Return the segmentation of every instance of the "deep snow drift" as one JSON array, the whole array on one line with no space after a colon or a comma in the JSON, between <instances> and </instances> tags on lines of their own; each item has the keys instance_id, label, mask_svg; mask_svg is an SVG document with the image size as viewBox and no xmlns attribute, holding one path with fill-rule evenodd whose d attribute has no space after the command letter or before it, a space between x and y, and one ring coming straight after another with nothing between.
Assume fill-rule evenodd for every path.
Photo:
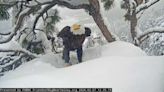
<instances>
[{"instance_id":1,"label":"deep snow drift","mask_svg":"<svg viewBox=\"0 0 164 92\"><path fill-rule=\"evenodd\" d=\"M68 67L62 68L55 68L64 66L64 61L60 59L60 55L49 54L45 55L40 58L34 60L24 64L15 70L8 73L0 79L0 87L14 87L18 88L22 87L24 88L29 87L36 88L34 87L41 88L39 87L48 88L55 88L53 87L61 88L65 88L71 87L75 88L102 87L113 88L113 92L163 92L164 90L163 85L164 87L164 57L156 57L148 56L138 48L131 44L119 41L100 47L91 48L85 50L84 55L84 60L85 62ZM75 53L71 53L72 63L77 63Z\"/></svg>"}]
</instances>

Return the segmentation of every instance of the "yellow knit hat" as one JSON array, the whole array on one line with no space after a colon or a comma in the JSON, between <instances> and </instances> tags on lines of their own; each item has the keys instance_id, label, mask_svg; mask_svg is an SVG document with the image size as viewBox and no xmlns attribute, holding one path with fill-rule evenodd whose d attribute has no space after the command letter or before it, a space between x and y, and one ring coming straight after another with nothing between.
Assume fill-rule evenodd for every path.
<instances>
[{"instance_id":1,"label":"yellow knit hat","mask_svg":"<svg viewBox=\"0 0 164 92\"><path fill-rule=\"evenodd\" d=\"M73 31L76 31L80 29L81 25L77 24L73 24L72 27Z\"/></svg>"}]
</instances>

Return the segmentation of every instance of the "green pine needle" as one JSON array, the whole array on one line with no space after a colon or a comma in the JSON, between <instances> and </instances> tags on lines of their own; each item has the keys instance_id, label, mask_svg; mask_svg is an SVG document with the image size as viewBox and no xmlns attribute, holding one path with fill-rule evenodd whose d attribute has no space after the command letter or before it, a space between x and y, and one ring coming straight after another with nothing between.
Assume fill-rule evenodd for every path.
<instances>
[{"instance_id":1,"label":"green pine needle","mask_svg":"<svg viewBox=\"0 0 164 92\"><path fill-rule=\"evenodd\" d=\"M114 0L101 0L104 4L104 6L105 10L109 10L113 4Z\"/></svg>"},{"instance_id":2,"label":"green pine needle","mask_svg":"<svg viewBox=\"0 0 164 92\"><path fill-rule=\"evenodd\" d=\"M10 15L7 9L8 9L8 7L2 6L0 4L0 20L8 20L10 16Z\"/></svg>"}]
</instances>

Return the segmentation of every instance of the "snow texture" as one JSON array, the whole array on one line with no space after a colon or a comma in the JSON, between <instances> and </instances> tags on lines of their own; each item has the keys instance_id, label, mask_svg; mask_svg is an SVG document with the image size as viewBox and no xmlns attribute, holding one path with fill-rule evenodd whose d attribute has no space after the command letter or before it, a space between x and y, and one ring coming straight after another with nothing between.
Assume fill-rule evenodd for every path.
<instances>
[{"instance_id":1,"label":"snow texture","mask_svg":"<svg viewBox=\"0 0 164 92\"><path fill-rule=\"evenodd\" d=\"M7 87L18 88L16 87L23 88L30 88L28 87L37 88L64 88L96 88L94 87L101 88L113 88L114 91L119 92L164 92L163 84L164 86L164 61L163 63L164 57L150 57L145 55L145 53L138 48L128 43L117 41L102 47L98 47L90 49L84 52L89 54L84 54L84 57L90 58L85 62L68 67L64 68L57 68L55 67L65 63L63 62L59 56L54 54L50 53L39 58L29 62L21 66L15 70L10 72L4 76L0 80L0 87L9 88ZM98 54L101 52L103 54Z\"/></svg>"},{"instance_id":2,"label":"snow texture","mask_svg":"<svg viewBox=\"0 0 164 92\"><path fill-rule=\"evenodd\" d=\"M84 50L84 55L83 60L85 62L78 64L75 51L71 53L71 63L76 65L64 68L65 64L61 58L61 54L56 54L50 53L43 56L34 60L24 64L15 70L8 73L0 79L0 88L5 87L27 88L28 87L34 88L34 87L38 88L42 87L51 88L58 87L56 88L71 87L77 87L81 88L94 87L101 87L105 88L106 87L113 88L114 91L119 92L163 92L164 90L163 85L164 87L164 61L163 63L164 57L162 56L147 56L143 51L131 44L123 42L116 42L109 44L102 47L95 47ZM110 23L113 22L113 24L118 25L117 29L117 33L128 30L125 22L120 22L123 18L124 12L119 11L119 12L114 9L111 10L107 17L109 17ZM69 16L70 12L64 10L65 14L64 16L67 14L67 19L72 18L69 20L64 21L63 20L64 24L59 26L61 28L66 25L74 22L81 21L79 20L75 20L81 18L86 21L91 23L90 24L94 26L93 28L97 29L93 23L93 20L89 17L89 21L83 17L88 17L80 10ZM77 1L81 1L79 0L72 0L69 2ZM111 12L114 16L110 15ZM46 0L40 0L43 1L48 1ZM119 13L119 16L116 14Z\"/></svg>"},{"instance_id":3,"label":"snow texture","mask_svg":"<svg viewBox=\"0 0 164 92\"><path fill-rule=\"evenodd\" d=\"M163 72L164 65L163 61L164 57L151 57L147 56L138 48L128 43L117 41L119 42L114 42L103 47L98 47L85 51L88 55L84 54L84 57L91 58L85 62L68 67L64 68L57 68L53 66L64 64L63 60L58 61L59 57L58 55L50 54L45 55L40 58L36 59L25 64L21 66L15 70L10 72L4 76L0 80L0 87L12 87L17 88L17 87L21 88L25 88L29 87L36 88L44 87L49 88L55 87L60 88L66 87L67 88L77 87L78 88L91 88L100 87L107 88L105 87L113 88L117 92L163 92L164 79L164 70ZM96 56L96 53L100 55ZM99 54L100 52L103 54Z\"/></svg>"},{"instance_id":4,"label":"snow texture","mask_svg":"<svg viewBox=\"0 0 164 92\"><path fill-rule=\"evenodd\" d=\"M138 11L142 10L142 8L151 6L152 4L160 0L151 0L148 2L140 5L136 8L136 12L140 12Z\"/></svg>"},{"instance_id":5,"label":"snow texture","mask_svg":"<svg viewBox=\"0 0 164 92\"><path fill-rule=\"evenodd\" d=\"M25 53L29 55L36 56L34 57L39 57L39 55L37 55L28 51L29 50L24 49L20 46L21 45L17 43L19 42L14 41L10 41L10 42L3 44L0 45L0 50L7 50L20 51ZM0 57L2 55L3 57L4 53L0 53Z\"/></svg>"},{"instance_id":6,"label":"snow texture","mask_svg":"<svg viewBox=\"0 0 164 92\"><path fill-rule=\"evenodd\" d=\"M138 35L138 39L139 38L144 35L150 33L156 32L161 33L163 32L164 34L164 27L155 27L148 29L142 33L143 34Z\"/></svg>"}]
</instances>

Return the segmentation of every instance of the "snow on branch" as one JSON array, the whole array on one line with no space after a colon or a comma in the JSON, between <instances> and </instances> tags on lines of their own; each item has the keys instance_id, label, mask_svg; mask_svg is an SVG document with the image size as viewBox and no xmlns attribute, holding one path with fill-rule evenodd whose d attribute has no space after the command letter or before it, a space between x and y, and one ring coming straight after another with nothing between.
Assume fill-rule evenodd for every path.
<instances>
[{"instance_id":1,"label":"snow on branch","mask_svg":"<svg viewBox=\"0 0 164 92\"><path fill-rule=\"evenodd\" d=\"M141 11L146 9L153 5L159 1L161 0L150 0L149 2L139 5L136 9L136 13L142 12Z\"/></svg>"},{"instance_id":2,"label":"snow on branch","mask_svg":"<svg viewBox=\"0 0 164 92\"><path fill-rule=\"evenodd\" d=\"M50 5L50 2L54 1L52 0L34 0L34 2L36 2L38 4L45 4L49 3Z\"/></svg>"},{"instance_id":3,"label":"snow on branch","mask_svg":"<svg viewBox=\"0 0 164 92\"><path fill-rule=\"evenodd\" d=\"M22 58L26 56L27 55L20 55L20 56L15 58L15 59L10 61L10 62L3 65L0 65L2 69L3 68L4 68L8 66L12 65L16 62L21 60ZM12 69L16 68L14 67L13 65Z\"/></svg>"},{"instance_id":4,"label":"snow on branch","mask_svg":"<svg viewBox=\"0 0 164 92\"><path fill-rule=\"evenodd\" d=\"M36 17L33 23L32 31L34 32L36 25L40 17L42 17L44 13L45 13L57 3L52 3L54 4L46 5L46 7L45 7L39 11L39 13Z\"/></svg>"},{"instance_id":5,"label":"snow on branch","mask_svg":"<svg viewBox=\"0 0 164 92\"><path fill-rule=\"evenodd\" d=\"M10 32L6 33L0 33L0 35L10 35L12 33Z\"/></svg>"},{"instance_id":6,"label":"snow on branch","mask_svg":"<svg viewBox=\"0 0 164 92\"><path fill-rule=\"evenodd\" d=\"M54 3L55 1L58 5L68 7L66 8L75 9L85 9L89 10L90 7L89 4L85 4L73 5L70 3L65 1L59 0L54 0Z\"/></svg>"},{"instance_id":7,"label":"snow on branch","mask_svg":"<svg viewBox=\"0 0 164 92\"><path fill-rule=\"evenodd\" d=\"M141 39L148 35L154 33L164 33L164 27L153 27L155 28L151 28L147 30L141 34L137 37L139 41L143 40Z\"/></svg>"},{"instance_id":8,"label":"snow on branch","mask_svg":"<svg viewBox=\"0 0 164 92\"><path fill-rule=\"evenodd\" d=\"M24 49L4 49L0 48L0 52L19 52L34 58L40 57L39 56Z\"/></svg>"},{"instance_id":9,"label":"snow on branch","mask_svg":"<svg viewBox=\"0 0 164 92\"><path fill-rule=\"evenodd\" d=\"M32 8L29 9L29 8L24 11L26 12L21 13L15 27L14 28L14 29L10 34L7 39L5 39L1 41L0 40L0 44L6 43L10 41L21 27L23 23L24 19L26 16L32 14L30 13L34 13L33 12L35 8L36 7L32 7Z\"/></svg>"},{"instance_id":10,"label":"snow on branch","mask_svg":"<svg viewBox=\"0 0 164 92\"><path fill-rule=\"evenodd\" d=\"M32 1L37 3L38 4L32 5L25 5L29 7L39 5L53 4L57 4L61 6L64 6L71 9L88 9L89 7L89 3L81 3L80 2L82 1L79 2L75 0L74 1L68 0L36 0ZM77 3L79 3L81 4L74 4L76 5L72 4L72 2ZM85 1L86 1L87 0L85 0Z\"/></svg>"},{"instance_id":11,"label":"snow on branch","mask_svg":"<svg viewBox=\"0 0 164 92\"><path fill-rule=\"evenodd\" d=\"M6 39L5 39L1 41L0 40L0 44L6 43L10 41L16 34L18 30L22 27L23 22L26 16L27 16L33 13L38 6L47 5L44 9L40 9L43 10L37 15L36 16L35 21L34 19L32 29L34 33L35 27L40 17L51 8L55 5L57 4L61 6L64 6L71 9L85 9L90 10L90 8L89 4L85 4L73 5L70 3L66 1L60 0L47 0L49 1L43 0L36 0L34 1L38 3L34 5L33 5L22 11L21 12L19 16L18 15L18 19L15 26L13 30ZM15 4L11 4L9 5L14 5L18 3L18 2L13 3Z\"/></svg>"},{"instance_id":12,"label":"snow on branch","mask_svg":"<svg viewBox=\"0 0 164 92\"><path fill-rule=\"evenodd\" d=\"M16 5L20 2L26 2L24 1L14 1L14 2L2 3L0 3L0 6L3 6L12 7Z\"/></svg>"}]
</instances>

